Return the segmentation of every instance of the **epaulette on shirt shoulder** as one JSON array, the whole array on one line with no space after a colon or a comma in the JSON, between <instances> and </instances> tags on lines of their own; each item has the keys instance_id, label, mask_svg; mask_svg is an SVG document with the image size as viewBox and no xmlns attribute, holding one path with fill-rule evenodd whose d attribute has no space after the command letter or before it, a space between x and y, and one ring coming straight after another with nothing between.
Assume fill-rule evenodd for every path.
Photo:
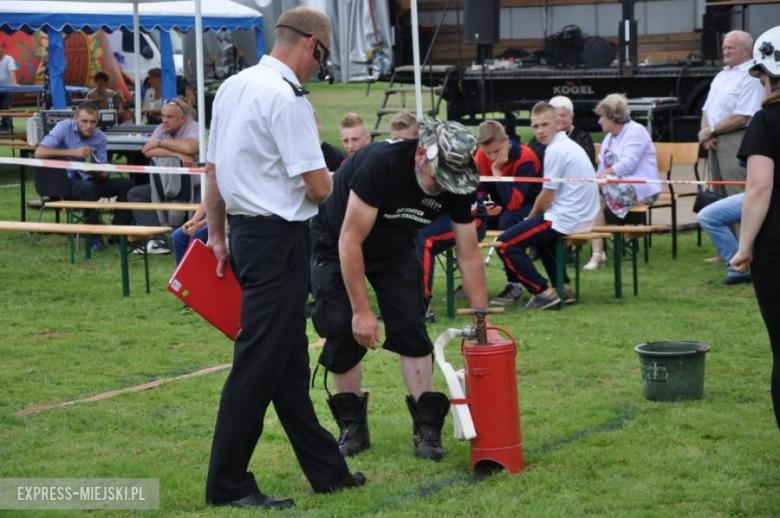
<instances>
[{"instance_id":1,"label":"epaulette on shirt shoulder","mask_svg":"<svg viewBox=\"0 0 780 518\"><path fill-rule=\"evenodd\" d=\"M294 83L283 77L283 80L288 83L291 87L296 96L304 96L310 93L300 85Z\"/></svg>"}]
</instances>

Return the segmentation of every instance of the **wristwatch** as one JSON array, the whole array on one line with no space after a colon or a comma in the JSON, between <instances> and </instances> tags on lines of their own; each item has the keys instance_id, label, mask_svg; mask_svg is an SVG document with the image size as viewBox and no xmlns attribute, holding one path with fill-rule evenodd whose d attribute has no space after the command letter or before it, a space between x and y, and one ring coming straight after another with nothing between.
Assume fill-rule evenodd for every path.
<instances>
[{"instance_id":1,"label":"wristwatch","mask_svg":"<svg viewBox=\"0 0 780 518\"><path fill-rule=\"evenodd\" d=\"M709 128L709 129L711 136L715 136L715 125L711 125Z\"/></svg>"},{"instance_id":2,"label":"wristwatch","mask_svg":"<svg viewBox=\"0 0 780 518\"><path fill-rule=\"evenodd\" d=\"M157 141L157 147L162 147L162 140L163 140L162 138L158 138Z\"/></svg>"}]
</instances>

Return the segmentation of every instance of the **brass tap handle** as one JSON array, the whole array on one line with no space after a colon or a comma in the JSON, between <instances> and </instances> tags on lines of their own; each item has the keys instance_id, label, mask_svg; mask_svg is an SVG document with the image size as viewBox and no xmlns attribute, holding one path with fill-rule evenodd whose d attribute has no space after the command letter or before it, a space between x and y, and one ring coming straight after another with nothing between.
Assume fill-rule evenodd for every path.
<instances>
[{"instance_id":1,"label":"brass tap handle","mask_svg":"<svg viewBox=\"0 0 780 518\"><path fill-rule=\"evenodd\" d=\"M485 320L486 314L498 314L504 312L504 308L472 308L468 309L460 309L456 312L461 315L475 315L477 320L475 328L477 344L481 346L485 346L488 345L487 336L487 330Z\"/></svg>"},{"instance_id":2,"label":"brass tap handle","mask_svg":"<svg viewBox=\"0 0 780 518\"><path fill-rule=\"evenodd\" d=\"M499 314L504 313L505 309L506 308L500 307L496 308L467 308L457 309L456 312L459 315L476 315L480 313L484 314Z\"/></svg>"}]
</instances>

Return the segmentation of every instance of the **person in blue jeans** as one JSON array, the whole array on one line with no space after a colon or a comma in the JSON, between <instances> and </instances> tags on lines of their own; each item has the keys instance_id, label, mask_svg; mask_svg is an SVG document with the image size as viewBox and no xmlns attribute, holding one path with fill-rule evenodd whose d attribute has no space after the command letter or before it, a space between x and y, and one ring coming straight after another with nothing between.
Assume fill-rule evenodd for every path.
<instances>
[{"instance_id":1,"label":"person in blue jeans","mask_svg":"<svg viewBox=\"0 0 780 518\"><path fill-rule=\"evenodd\" d=\"M173 233L174 252L176 265L178 266L182 259L190 243L194 238L205 243L208 238L208 231L205 207L202 201L198 206L192 218L176 229Z\"/></svg>"},{"instance_id":2,"label":"person in blue jeans","mask_svg":"<svg viewBox=\"0 0 780 518\"><path fill-rule=\"evenodd\" d=\"M727 276L720 283L727 286L752 282L752 276L750 272L738 274L729 262L738 250L738 241L729 226L741 222L744 193L739 193L719 200L702 209L697 216L699 225L704 229L720 256L726 264Z\"/></svg>"}]
</instances>

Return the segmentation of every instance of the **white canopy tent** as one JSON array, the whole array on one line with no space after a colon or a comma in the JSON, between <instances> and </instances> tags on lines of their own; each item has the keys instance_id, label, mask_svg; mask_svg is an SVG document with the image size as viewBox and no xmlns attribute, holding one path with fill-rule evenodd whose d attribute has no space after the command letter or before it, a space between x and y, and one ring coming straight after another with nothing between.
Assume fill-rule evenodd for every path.
<instances>
[{"instance_id":1,"label":"white canopy tent","mask_svg":"<svg viewBox=\"0 0 780 518\"><path fill-rule=\"evenodd\" d=\"M205 106L204 70L203 46L202 41L204 11L209 28L216 30L223 28L255 28L259 33L258 57L262 54L262 17L258 11L228 0L194 0L194 4L188 0L163 1L153 0L82 0L78 2L69 2L65 0L36 1L30 0L0 0L0 10L3 14L0 25L3 30L34 30L43 27L53 31L107 28L112 31L121 28L132 29L134 36L134 48L140 48L140 28L150 30L156 28L167 30L174 28L185 30L192 26L193 15L196 41L197 92L199 106ZM199 122L200 161L205 160L205 117L201 116ZM136 123L140 123L141 111L140 88L136 88ZM135 83L140 86L138 53L135 53ZM61 63L57 65L64 69L64 55Z\"/></svg>"},{"instance_id":2,"label":"white canopy tent","mask_svg":"<svg viewBox=\"0 0 780 518\"><path fill-rule=\"evenodd\" d=\"M377 46L371 39L378 29L367 30L365 26L379 20L379 36L383 41L379 48L391 57L392 49L387 9L387 0L236 0L242 4L257 7L271 24L286 10L299 5L307 5L328 15L334 26L334 38L333 49L334 71L337 79L348 83L351 79L364 80L360 76L365 69L365 65L357 63L365 59L365 50ZM411 0L410 4L412 21L411 26L412 32L416 98L416 114L419 120L423 116L420 60L417 0ZM267 38L270 45L272 39L272 33L268 33ZM376 16L380 16L378 20L371 20ZM386 30L383 23L388 22Z\"/></svg>"}]
</instances>

